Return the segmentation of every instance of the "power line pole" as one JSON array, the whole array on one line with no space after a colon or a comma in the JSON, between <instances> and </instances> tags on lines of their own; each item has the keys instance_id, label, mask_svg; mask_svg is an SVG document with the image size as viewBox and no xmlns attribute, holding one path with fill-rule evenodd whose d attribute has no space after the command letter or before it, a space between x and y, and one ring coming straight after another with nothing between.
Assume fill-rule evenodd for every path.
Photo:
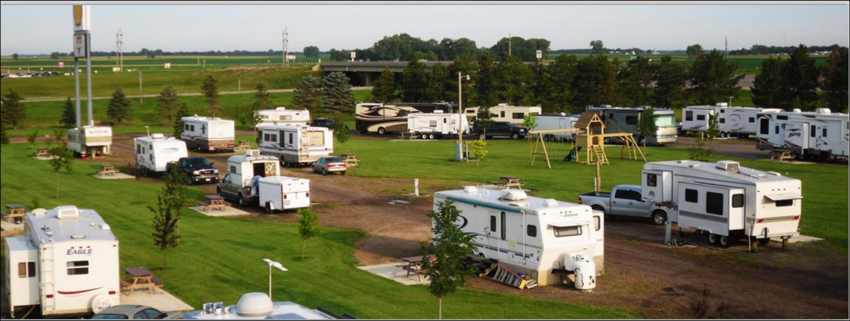
<instances>
[{"instance_id":1,"label":"power line pole","mask_svg":"<svg viewBox=\"0 0 850 321\"><path fill-rule=\"evenodd\" d=\"M123 72L123 39L122 28L118 28L120 29L116 35L116 65L119 69L118 72Z\"/></svg>"},{"instance_id":2,"label":"power line pole","mask_svg":"<svg viewBox=\"0 0 850 321\"><path fill-rule=\"evenodd\" d=\"M724 55L728 55L728 36L725 36L725 46Z\"/></svg>"},{"instance_id":3,"label":"power line pole","mask_svg":"<svg viewBox=\"0 0 850 321\"><path fill-rule=\"evenodd\" d=\"M509 58L511 55L511 48L512 50L511 46L512 36L509 32Z\"/></svg>"},{"instance_id":4,"label":"power line pole","mask_svg":"<svg viewBox=\"0 0 850 321\"><path fill-rule=\"evenodd\" d=\"M283 32L282 34L283 52L282 51L283 57L283 65L288 65L287 54L288 56L288 27L286 27Z\"/></svg>"}]
</instances>

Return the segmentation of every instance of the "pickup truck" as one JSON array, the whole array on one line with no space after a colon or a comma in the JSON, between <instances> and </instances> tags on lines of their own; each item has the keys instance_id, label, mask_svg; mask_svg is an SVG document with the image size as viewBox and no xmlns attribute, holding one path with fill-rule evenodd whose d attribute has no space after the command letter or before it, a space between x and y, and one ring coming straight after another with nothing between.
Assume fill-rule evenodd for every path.
<instances>
[{"instance_id":1,"label":"pickup truck","mask_svg":"<svg viewBox=\"0 0 850 321\"><path fill-rule=\"evenodd\" d=\"M662 207L642 199L641 186L633 185L618 185L610 193L606 192L593 192L581 194L578 200L578 204L588 205L595 210L604 211L606 215L639 217L646 218L651 218L653 223L657 225L664 225L667 221L667 214L670 209L666 207Z\"/></svg>"},{"instance_id":2,"label":"pickup truck","mask_svg":"<svg viewBox=\"0 0 850 321\"><path fill-rule=\"evenodd\" d=\"M528 130L524 127L518 126L508 122L491 122L489 127L485 131L480 122L475 122L473 126L473 133L482 139L489 138L496 136L502 136L509 137L512 139L519 139L523 138L528 134Z\"/></svg>"},{"instance_id":3,"label":"pickup truck","mask_svg":"<svg viewBox=\"0 0 850 321\"><path fill-rule=\"evenodd\" d=\"M204 183L218 183L218 170L213 164L202 157L195 157L192 156L188 157L184 157L180 158L175 162L166 163L166 170L170 171L175 165L180 171L184 172L189 179L189 184Z\"/></svg>"}]
</instances>

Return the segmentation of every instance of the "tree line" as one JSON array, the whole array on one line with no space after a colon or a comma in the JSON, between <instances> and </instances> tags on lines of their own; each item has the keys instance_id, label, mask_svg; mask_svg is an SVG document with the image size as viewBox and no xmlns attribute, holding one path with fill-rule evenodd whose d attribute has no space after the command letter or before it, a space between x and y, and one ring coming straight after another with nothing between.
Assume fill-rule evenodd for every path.
<instances>
[{"instance_id":1,"label":"tree line","mask_svg":"<svg viewBox=\"0 0 850 321\"><path fill-rule=\"evenodd\" d=\"M480 57L483 53L488 52L498 60L502 60L510 56L517 56L523 61L536 61L536 51L541 50L545 54L549 52L550 41L536 38L526 39L516 36L502 38L490 48L482 47L477 47L476 42L467 38L461 38L455 39L445 38L440 41L433 39L425 40L403 33L391 36L385 36L370 47L365 49L343 50L332 49L328 50L331 60L338 61L350 60L350 51L355 51L355 59L382 61L409 61L413 59L423 59L433 61L450 61L465 56Z\"/></svg>"},{"instance_id":2,"label":"tree line","mask_svg":"<svg viewBox=\"0 0 850 321\"><path fill-rule=\"evenodd\" d=\"M729 51L729 55L760 55L783 54L790 54L797 50L798 47L794 46L768 46L756 44L749 49L745 49L743 48ZM828 46L813 46L807 47L811 51L834 51L839 50L840 46L836 44Z\"/></svg>"},{"instance_id":3,"label":"tree line","mask_svg":"<svg viewBox=\"0 0 850 321\"><path fill-rule=\"evenodd\" d=\"M821 101L833 111L846 111L848 107L848 52L845 46L831 52L827 59L828 64L821 68L815 66L814 60L809 57L809 49L800 44L790 55L788 59L769 58L763 61L760 73L756 76L752 90L754 104L761 107L768 107L781 108L787 110L798 108L804 111L815 109ZM823 97L818 97L818 87L823 91Z\"/></svg>"}]
</instances>

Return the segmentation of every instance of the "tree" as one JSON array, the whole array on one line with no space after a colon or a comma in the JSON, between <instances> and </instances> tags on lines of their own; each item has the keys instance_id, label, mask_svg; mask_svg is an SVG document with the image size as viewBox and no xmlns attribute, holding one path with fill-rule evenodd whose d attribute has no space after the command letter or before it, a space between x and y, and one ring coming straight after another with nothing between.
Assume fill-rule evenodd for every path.
<instances>
[{"instance_id":1,"label":"tree","mask_svg":"<svg viewBox=\"0 0 850 321\"><path fill-rule=\"evenodd\" d=\"M188 177L174 165L164 176L166 183L162 190L157 193L157 203L155 208L150 205L146 207L155 215L152 224L154 231L152 234L153 238L153 244L159 248L163 255L163 269L167 269L167 261L166 250L180 245L179 221L181 217L181 213L185 205L187 192L185 185L188 181Z\"/></svg>"},{"instance_id":2,"label":"tree","mask_svg":"<svg viewBox=\"0 0 850 321\"><path fill-rule=\"evenodd\" d=\"M322 85L322 109L327 111L336 112L343 114L353 114L355 102L349 79L348 77L341 72L333 72L324 78Z\"/></svg>"},{"instance_id":3,"label":"tree","mask_svg":"<svg viewBox=\"0 0 850 321\"><path fill-rule=\"evenodd\" d=\"M575 56L571 55L560 55L553 64L549 65L546 71L546 76L543 80L543 84L545 96L540 98L541 104L545 111L556 112L567 112L573 104L575 92L574 87L574 81L577 71L577 61Z\"/></svg>"},{"instance_id":4,"label":"tree","mask_svg":"<svg viewBox=\"0 0 850 321\"><path fill-rule=\"evenodd\" d=\"M437 63L428 74L427 81L427 85L425 94L426 100L432 102L445 100L445 90L444 90L447 79L449 77L447 67L440 63Z\"/></svg>"},{"instance_id":5,"label":"tree","mask_svg":"<svg viewBox=\"0 0 850 321\"><path fill-rule=\"evenodd\" d=\"M528 85L533 77L533 71L518 57L511 56L496 68L496 72L497 76L496 91L500 101L510 104L520 104L529 94L528 90Z\"/></svg>"},{"instance_id":6,"label":"tree","mask_svg":"<svg viewBox=\"0 0 850 321\"><path fill-rule=\"evenodd\" d=\"M321 104L322 86L321 82L318 78L311 76L307 76L302 78L293 93L293 98L292 105L297 109L305 109L309 111L312 117L316 117L321 110Z\"/></svg>"},{"instance_id":7,"label":"tree","mask_svg":"<svg viewBox=\"0 0 850 321\"><path fill-rule=\"evenodd\" d=\"M37 129L32 133L27 135L27 141L32 145L34 145L38 137L39 130Z\"/></svg>"},{"instance_id":8,"label":"tree","mask_svg":"<svg viewBox=\"0 0 850 321\"><path fill-rule=\"evenodd\" d=\"M537 126L535 114L531 113L528 113L523 119L523 127L527 128L528 131L533 131L536 127Z\"/></svg>"},{"instance_id":9,"label":"tree","mask_svg":"<svg viewBox=\"0 0 850 321\"><path fill-rule=\"evenodd\" d=\"M476 163L476 167L478 167L481 159L482 159L486 156L487 152L485 148L487 144L486 143L483 139L480 139L476 140L472 140L469 144L473 151L473 153L474 157L478 160Z\"/></svg>"},{"instance_id":10,"label":"tree","mask_svg":"<svg viewBox=\"0 0 850 321\"><path fill-rule=\"evenodd\" d=\"M593 53L599 55L603 55L604 53L604 45L603 41L599 40L594 40L590 42L590 44Z\"/></svg>"},{"instance_id":11,"label":"tree","mask_svg":"<svg viewBox=\"0 0 850 321\"><path fill-rule=\"evenodd\" d=\"M168 125L171 125L178 107L180 103L180 97L175 89L170 85L164 87L156 99L156 110L158 115L165 118Z\"/></svg>"},{"instance_id":12,"label":"tree","mask_svg":"<svg viewBox=\"0 0 850 321\"><path fill-rule=\"evenodd\" d=\"M781 87L782 77L783 62L778 59L771 58L763 60L760 72L755 78L753 86L751 91L753 95L752 101L756 106L774 108L779 107L784 98L784 95Z\"/></svg>"},{"instance_id":13,"label":"tree","mask_svg":"<svg viewBox=\"0 0 850 321\"><path fill-rule=\"evenodd\" d=\"M115 123L120 124L126 119L130 119L132 115L131 103L126 97L124 93L122 88L118 88L113 94L108 105L107 116L111 122Z\"/></svg>"},{"instance_id":14,"label":"tree","mask_svg":"<svg viewBox=\"0 0 850 321\"><path fill-rule=\"evenodd\" d=\"M9 144L10 142L9 138L6 132L6 128L5 125L0 125L0 144Z\"/></svg>"},{"instance_id":15,"label":"tree","mask_svg":"<svg viewBox=\"0 0 850 321\"><path fill-rule=\"evenodd\" d=\"M431 211L428 215L432 222L433 241L432 245L422 244L423 257L428 258L422 260L422 268L431 282L429 286L429 292L439 300L439 318L442 319L442 297L455 292L457 288L465 283L466 275L472 273L472 266L464 263L465 259L474 253L473 234L467 234L455 223L461 218L461 212L453 204L452 200L437 203L438 211Z\"/></svg>"},{"instance_id":16,"label":"tree","mask_svg":"<svg viewBox=\"0 0 850 321\"><path fill-rule=\"evenodd\" d=\"M19 56L17 53L14 53L12 56L13 60L18 60Z\"/></svg>"},{"instance_id":17,"label":"tree","mask_svg":"<svg viewBox=\"0 0 850 321\"><path fill-rule=\"evenodd\" d=\"M646 141L648 137L650 137L657 132L658 128L656 122L658 118L658 115L654 113L654 108L650 107L644 109L641 113L639 123L640 138L643 144L644 148L646 147Z\"/></svg>"},{"instance_id":18,"label":"tree","mask_svg":"<svg viewBox=\"0 0 850 321\"><path fill-rule=\"evenodd\" d=\"M578 112L586 106L592 105L597 106L604 103L609 103L616 102L617 89L616 72L617 68L615 63L610 63L604 55L599 55L592 57L588 56L579 60L576 67L577 71L574 81L573 91L575 92L573 102L574 112Z\"/></svg>"},{"instance_id":19,"label":"tree","mask_svg":"<svg viewBox=\"0 0 850 321\"><path fill-rule=\"evenodd\" d=\"M303 216L298 220L299 224L299 234L303 241L302 246L302 261L305 257L306 245L307 240L312 237L319 235L321 231L321 227L317 224L318 219L318 215L313 213L310 208L302 208L297 211Z\"/></svg>"},{"instance_id":20,"label":"tree","mask_svg":"<svg viewBox=\"0 0 850 321\"><path fill-rule=\"evenodd\" d=\"M478 62L479 68L474 85L476 94L476 101L479 107L480 106L479 112L485 112L486 108L486 115L478 115L478 120L490 119L489 114L489 107L498 104L498 98L496 94L496 76L497 68L495 60L489 52L485 52L479 57Z\"/></svg>"},{"instance_id":21,"label":"tree","mask_svg":"<svg viewBox=\"0 0 850 321\"><path fill-rule=\"evenodd\" d=\"M822 86L824 93L824 99L828 107L835 111L846 111L848 107L848 47L843 47L831 52L827 59L828 65L823 68L822 73Z\"/></svg>"},{"instance_id":22,"label":"tree","mask_svg":"<svg viewBox=\"0 0 850 321\"><path fill-rule=\"evenodd\" d=\"M650 98L648 89L655 77L657 66L653 64L647 58L639 57L637 59L631 60L626 63L626 67L622 69L617 77L619 85L618 90L620 100L619 103L626 106L636 106L650 104Z\"/></svg>"},{"instance_id":23,"label":"tree","mask_svg":"<svg viewBox=\"0 0 850 321\"><path fill-rule=\"evenodd\" d=\"M447 101L452 102L458 102L458 80L456 76L460 71L461 76L470 75L471 79L475 81L478 68L476 58L471 55L463 55L463 56L456 58L450 66L449 64L449 76L446 82L446 92L445 96ZM462 80L461 85L463 94L462 105L465 106L470 106L470 104L474 99L474 82L469 80Z\"/></svg>"},{"instance_id":24,"label":"tree","mask_svg":"<svg viewBox=\"0 0 850 321\"><path fill-rule=\"evenodd\" d=\"M218 97L219 93L216 79L212 75L208 75L203 82L201 89L207 101L209 113L215 118L216 112L220 111L220 106L218 106Z\"/></svg>"},{"instance_id":25,"label":"tree","mask_svg":"<svg viewBox=\"0 0 850 321\"><path fill-rule=\"evenodd\" d=\"M686 48L686 52L689 58L689 59L693 60L704 53L704 51L700 44L693 44L695 45L691 45Z\"/></svg>"},{"instance_id":26,"label":"tree","mask_svg":"<svg viewBox=\"0 0 850 321\"><path fill-rule=\"evenodd\" d=\"M182 136L181 135L183 130L183 123L182 118L189 116L188 108L186 104L182 101L177 103L177 109L173 126L173 136L178 138Z\"/></svg>"},{"instance_id":27,"label":"tree","mask_svg":"<svg viewBox=\"0 0 850 321\"><path fill-rule=\"evenodd\" d=\"M688 70L682 65L672 61L671 56L667 55L662 57L661 62L655 75L656 86L653 95L653 106L664 107L682 108L686 106L688 102L687 92L684 90L688 79Z\"/></svg>"},{"instance_id":28,"label":"tree","mask_svg":"<svg viewBox=\"0 0 850 321\"><path fill-rule=\"evenodd\" d=\"M51 52L50 57L52 59L59 59L59 52Z\"/></svg>"},{"instance_id":29,"label":"tree","mask_svg":"<svg viewBox=\"0 0 850 321\"><path fill-rule=\"evenodd\" d=\"M76 124L76 114L75 110L74 105L68 96L64 104L63 113L60 122L65 128L74 128Z\"/></svg>"},{"instance_id":30,"label":"tree","mask_svg":"<svg viewBox=\"0 0 850 321\"><path fill-rule=\"evenodd\" d=\"M319 55L320 51L319 51L318 47L314 46L308 46L306 47L305 47L303 52L306 58L307 57L319 57Z\"/></svg>"},{"instance_id":31,"label":"tree","mask_svg":"<svg viewBox=\"0 0 850 321\"><path fill-rule=\"evenodd\" d=\"M49 162L56 175L56 181L57 185L56 190L56 198L59 199L59 171L64 168L67 173L71 173L72 169L74 153L71 150L67 148L67 144L63 137L64 137L64 133L62 129L56 129L54 132L54 139L56 140L57 144L48 151L52 157Z\"/></svg>"},{"instance_id":32,"label":"tree","mask_svg":"<svg viewBox=\"0 0 850 321\"><path fill-rule=\"evenodd\" d=\"M385 67L378 79L373 83L372 96L375 101L383 101L381 102L392 101L394 98L395 89L394 74L388 69L390 68Z\"/></svg>"},{"instance_id":33,"label":"tree","mask_svg":"<svg viewBox=\"0 0 850 321\"><path fill-rule=\"evenodd\" d=\"M781 108L788 110L799 108L803 110L813 110L816 106L819 98L817 92L819 72L812 59L809 57L807 47L801 44L798 48L793 51L788 60L783 63L781 83L781 89L785 96L780 105Z\"/></svg>"},{"instance_id":34,"label":"tree","mask_svg":"<svg viewBox=\"0 0 850 321\"><path fill-rule=\"evenodd\" d=\"M13 129L17 129L17 126L23 123L26 119L25 107L21 101L23 98L16 92L10 88L8 94L3 98L2 103L4 106L2 117L5 124Z\"/></svg>"},{"instance_id":35,"label":"tree","mask_svg":"<svg viewBox=\"0 0 850 321\"><path fill-rule=\"evenodd\" d=\"M413 59L408 64L407 68L403 71L402 76L401 92L403 100L409 102L420 102L427 99L426 92L428 85L427 73L425 70L424 64L417 59Z\"/></svg>"},{"instance_id":36,"label":"tree","mask_svg":"<svg viewBox=\"0 0 850 321\"><path fill-rule=\"evenodd\" d=\"M709 53L698 56L691 69L690 82L691 87L689 90L692 97L696 98L698 104L714 104L719 101L727 101L730 96L736 96L739 89L738 82L745 75L735 75L739 65L739 61L735 61L730 64L724 56L716 50L713 50Z\"/></svg>"}]
</instances>

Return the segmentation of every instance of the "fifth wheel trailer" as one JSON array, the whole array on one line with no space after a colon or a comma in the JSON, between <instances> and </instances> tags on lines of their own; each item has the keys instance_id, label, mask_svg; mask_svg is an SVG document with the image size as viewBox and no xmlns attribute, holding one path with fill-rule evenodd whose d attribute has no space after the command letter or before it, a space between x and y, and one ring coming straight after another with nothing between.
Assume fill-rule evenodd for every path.
<instances>
[{"instance_id":1,"label":"fifth wheel trailer","mask_svg":"<svg viewBox=\"0 0 850 321\"><path fill-rule=\"evenodd\" d=\"M68 148L73 151L75 155L79 155L84 158L89 156L94 157L111 154L112 134L111 127L103 126L82 126L82 128L76 128L68 129Z\"/></svg>"},{"instance_id":2,"label":"fifth wheel trailer","mask_svg":"<svg viewBox=\"0 0 850 321\"><path fill-rule=\"evenodd\" d=\"M695 106L689 106L683 109L683 116L682 129L686 131L703 132L707 131L709 127L709 115L716 115L718 118L718 135L721 137L745 137L756 134L758 124L757 123L758 113L764 113L781 112L781 109L773 108L745 107L728 107L726 103L719 103L714 106L707 105Z\"/></svg>"},{"instance_id":3,"label":"fifth wheel trailer","mask_svg":"<svg viewBox=\"0 0 850 321\"><path fill-rule=\"evenodd\" d=\"M819 157L823 159L831 156L845 158L849 156L848 147L850 143L850 125L848 125L848 113L831 113L829 109L822 108L812 112L802 112L797 109L791 112L761 113L757 115L759 125L756 148L760 150L786 149L795 152L798 158Z\"/></svg>"}]
</instances>

